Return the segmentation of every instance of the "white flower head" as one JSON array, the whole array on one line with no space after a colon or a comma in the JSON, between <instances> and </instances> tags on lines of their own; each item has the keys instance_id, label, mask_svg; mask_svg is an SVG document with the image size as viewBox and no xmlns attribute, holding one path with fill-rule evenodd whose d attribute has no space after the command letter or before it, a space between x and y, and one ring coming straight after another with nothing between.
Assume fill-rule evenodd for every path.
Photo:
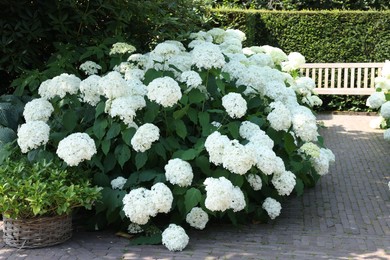
<instances>
[{"instance_id":1,"label":"white flower head","mask_svg":"<svg viewBox=\"0 0 390 260\"><path fill-rule=\"evenodd\" d=\"M126 81L119 72L115 71L112 71L100 79L99 84L99 88L101 89L102 93L106 98L111 99L119 98L120 97L129 95L129 90L128 85Z\"/></svg>"},{"instance_id":2,"label":"white flower head","mask_svg":"<svg viewBox=\"0 0 390 260\"><path fill-rule=\"evenodd\" d=\"M108 100L106 103L106 111L110 116L114 118L114 117L118 116L125 124L130 125L133 123L133 120L136 115L136 111L146 106L146 102L144 98L141 96L135 95L133 96L125 96L117 98L113 100Z\"/></svg>"},{"instance_id":3,"label":"white flower head","mask_svg":"<svg viewBox=\"0 0 390 260\"><path fill-rule=\"evenodd\" d=\"M42 121L29 121L21 125L18 131L17 136L18 136L17 141L18 144L21 149L22 153L26 153L31 150L37 148L42 145L44 145L48 142L49 138L50 127L46 123Z\"/></svg>"},{"instance_id":4,"label":"white flower head","mask_svg":"<svg viewBox=\"0 0 390 260\"><path fill-rule=\"evenodd\" d=\"M192 227L202 230L204 229L209 220L208 214L201 208L199 207L195 207L191 209L191 210L186 216L186 222Z\"/></svg>"},{"instance_id":5,"label":"white flower head","mask_svg":"<svg viewBox=\"0 0 390 260\"><path fill-rule=\"evenodd\" d=\"M66 94L70 94L72 95L77 93L79 89L79 86L81 81L79 78L72 74L71 74L64 73L60 75L53 78L42 83L38 91L39 95L43 98L47 99L51 99L55 97L55 96L59 96L60 98L64 98Z\"/></svg>"},{"instance_id":6,"label":"white flower head","mask_svg":"<svg viewBox=\"0 0 390 260\"><path fill-rule=\"evenodd\" d=\"M128 180L121 176L120 176L116 178L111 181L111 185L112 189L117 189L122 190L123 188L123 187L127 181Z\"/></svg>"},{"instance_id":7,"label":"white flower head","mask_svg":"<svg viewBox=\"0 0 390 260\"><path fill-rule=\"evenodd\" d=\"M268 114L267 119L270 123L270 126L274 129L278 131L286 131L290 128L291 124L291 115L289 110L282 102L278 101L279 102L273 102L269 105L273 110Z\"/></svg>"},{"instance_id":8,"label":"white flower head","mask_svg":"<svg viewBox=\"0 0 390 260\"><path fill-rule=\"evenodd\" d=\"M230 207L235 213L244 209L246 205L245 197L242 191L239 187L234 187L232 191L232 201Z\"/></svg>"},{"instance_id":9,"label":"white flower head","mask_svg":"<svg viewBox=\"0 0 390 260\"><path fill-rule=\"evenodd\" d=\"M262 205L262 208L266 210L268 214L271 219L275 219L276 217L280 215L281 209L281 205L279 202L272 198L268 197L269 198L266 198Z\"/></svg>"},{"instance_id":10,"label":"white flower head","mask_svg":"<svg viewBox=\"0 0 390 260\"><path fill-rule=\"evenodd\" d=\"M173 79L169 77L161 77L163 78L158 78L149 83L147 87L148 92L147 96L149 100L154 101L164 107L171 107L177 103L181 99L182 95L180 87L177 82Z\"/></svg>"},{"instance_id":11,"label":"white flower head","mask_svg":"<svg viewBox=\"0 0 390 260\"><path fill-rule=\"evenodd\" d=\"M315 144L311 142L306 142L308 143L304 143L298 150L298 153L303 157L309 156L312 158L318 158L320 155L320 147L319 147Z\"/></svg>"},{"instance_id":12,"label":"white flower head","mask_svg":"<svg viewBox=\"0 0 390 260\"><path fill-rule=\"evenodd\" d=\"M138 128L135 134L131 140L131 144L134 150L138 152L144 152L149 149L151 148L152 143L158 140L160 136L160 131L158 127L150 123L146 123Z\"/></svg>"},{"instance_id":13,"label":"white flower head","mask_svg":"<svg viewBox=\"0 0 390 260\"><path fill-rule=\"evenodd\" d=\"M114 44L113 44L111 49L109 55L118 54L129 54L133 53L136 49L135 47L129 44L122 42L118 42Z\"/></svg>"},{"instance_id":14,"label":"white flower head","mask_svg":"<svg viewBox=\"0 0 390 260\"><path fill-rule=\"evenodd\" d=\"M266 45L260 47L260 50L265 53L271 56L274 63L278 65L282 63L284 61L288 60L288 56L280 49L279 48Z\"/></svg>"},{"instance_id":15,"label":"white flower head","mask_svg":"<svg viewBox=\"0 0 390 260\"><path fill-rule=\"evenodd\" d=\"M168 161L168 164L164 166L165 172L166 180L175 185L175 184L181 187L185 187L191 185L194 174L191 165L187 162L181 159L177 158Z\"/></svg>"},{"instance_id":16,"label":"white flower head","mask_svg":"<svg viewBox=\"0 0 390 260\"><path fill-rule=\"evenodd\" d=\"M89 135L85 133L73 133L60 141L56 152L58 156L66 162L70 166L77 166L81 162L85 160L90 160L95 153L97 152L95 143L93 139Z\"/></svg>"},{"instance_id":17,"label":"white flower head","mask_svg":"<svg viewBox=\"0 0 390 260\"><path fill-rule=\"evenodd\" d=\"M294 188L296 184L296 177L292 172L288 171L285 171L279 174L275 174L272 179L272 183L278 192L279 195L283 196L288 195L286 196L290 195Z\"/></svg>"},{"instance_id":18,"label":"white flower head","mask_svg":"<svg viewBox=\"0 0 390 260\"><path fill-rule=\"evenodd\" d=\"M181 74L180 79L181 82L185 82L189 88L196 88L202 84L202 80L200 76L197 72L193 71L186 71Z\"/></svg>"},{"instance_id":19,"label":"white flower head","mask_svg":"<svg viewBox=\"0 0 390 260\"><path fill-rule=\"evenodd\" d=\"M255 154L252 152L253 150L239 143L238 140L232 140L225 145L223 154L222 159L222 163L224 168L236 174L243 175L250 170L255 163Z\"/></svg>"},{"instance_id":20,"label":"white flower head","mask_svg":"<svg viewBox=\"0 0 390 260\"><path fill-rule=\"evenodd\" d=\"M390 118L390 101L385 102L381 107L380 112L380 113L383 118L388 119Z\"/></svg>"},{"instance_id":21,"label":"white flower head","mask_svg":"<svg viewBox=\"0 0 390 260\"><path fill-rule=\"evenodd\" d=\"M151 216L155 216L157 213L152 200L151 191L144 188L139 188L132 190L124 196L123 201L123 210L125 214L130 220L132 222L141 225L147 224Z\"/></svg>"},{"instance_id":22,"label":"white flower head","mask_svg":"<svg viewBox=\"0 0 390 260\"><path fill-rule=\"evenodd\" d=\"M245 139L250 140L252 136L259 133L263 133L265 134L263 130L261 130L259 126L256 124L249 121L246 121L242 122L239 129L239 133L241 137Z\"/></svg>"},{"instance_id":23,"label":"white flower head","mask_svg":"<svg viewBox=\"0 0 390 260\"><path fill-rule=\"evenodd\" d=\"M128 230L128 233L132 234L136 234L144 232L144 231L140 225L134 223L130 223L127 230Z\"/></svg>"},{"instance_id":24,"label":"white flower head","mask_svg":"<svg viewBox=\"0 0 390 260\"><path fill-rule=\"evenodd\" d=\"M87 75L93 75L98 73L98 70L102 69L102 67L96 63L92 61L87 61L83 63L82 63L79 68Z\"/></svg>"},{"instance_id":25,"label":"white flower head","mask_svg":"<svg viewBox=\"0 0 390 260\"><path fill-rule=\"evenodd\" d=\"M222 53L222 52L218 46L212 43L208 42L205 42L195 46L192 52L192 64L196 66L199 69L203 69L208 70L212 68L222 68L225 64L225 58Z\"/></svg>"},{"instance_id":26,"label":"white flower head","mask_svg":"<svg viewBox=\"0 0 390 260\"><path fill-rule=\"evenodd\" d=\"M262 181L261 177L255 174L250 174L247 176L247 180L250 185L253 189L254 190L256 191L261 190L262 186Z\"/></svg>"},{"instance_id":27,"label":"white flower head","mask_svg":"<svg viewBox=\"0 0 390 260\"><path fill-rule=\"evenodd\" d=\"M102 92L101 86L99 83L101 77L96 75L92 75L80 82L80 91L83 102L85 102L93 106L96 106L99 101L101 100L101 96Z\"/></svg>"},{"instance_id":28,"label":"white flower head","mask_svg":"<svg viewBox=\"0 0 390 260\"><path fill-rule=\"evenodd\" d=\"M371 108L375 109L379 108L386 102L386 98L384 92L380 91L382 92L375 92L369 96L369 97L367 100L366 105Z\"/></svg>"},{"instance_id":29,"label":"white flower head","mask_svg":"<svg viewBox=\"0 0 390 260\"><path fill-rule=\"evenodd\" d=\"M313 165L314 168L318 174L322 176L328 173L329 171L329 167L331 162L332 164L335 160L335 157L333 153L329 149L321 148L320 151L320 155L316 158L312 158L311 161Z\"/></svg>"},{"instance_id":30,"label":"white flower head","mask_svg":"<svg viewBox=\"0 0 390 260\"><path fill-rule=\"evenodd\" d=\"M384 140L389 141L390 141L390 129L386 129L383 134L384 136Z\"/></svg>"},{"instance_id":31,"label":"white flower head","mask_svg":"<svg viewBox=\"0 0 390 260\"><path fill-rule=\"evenodd\" d=\"M205 145L206 150L209 154L209 160L216 165L218 165L222 164L223 160L224 149L227 144L229 144L230 141L228 137L224 135L221 135L217 130L210 135L206 138Z\"/></svg>"},{"instance_id":32,"label":"white flower head","mask_svg":"<svg viewBox=\"0 0 390 260\"><path fill-rule=\"evenodd\" d=\"M162 234L162 244L166 247L171 251L182 251L187 245L189 241L189 237L188 236L183 228L179 226L174 224L170 224L169 227L164 230Z\"/></svg>"},{"instance_id":33,"label":"white flower head","mask_svg":"<svg viewBox=\"0 0 390 260\"><path fill-rule=\"evenodd\" d=\"M287 72L299 69L306 61L305 62L305 57L301 54L297 52L291 52L287 57L288 61L287 62L283 62L281 63L283 72L284 71L288 71Z\"/></svg>"},{"instance_id":34,"label":"white flower head","mask_svg":"<svg viewBox=\"0 0 390 260\"><path fill-rule=\"evenodd\" d=\"M168 186L167 186L163 183L160 182L155 184L151 187L151 199L154 205L155 211L158 213L167 213L171 210L173 199L173 195L171 191Z\"/></svg>"},{"instance_id":35,"label":"white flower head","mask_svg":"<svg viewBox=\"0 0 390 260\"><path fill-rule=\"evenodd\" d=\"M228 114L231 118L239 118L243 117L246 113L247 109L247 103L245 99L238 93L234 93L232 92L222 97L222 105L225 109Z\"/></svg>"},{"instance_id":36,"label":"white flower head","mask_svg":"<svg viewBox=\"0 0 390 260\"><path fill-rule=\"evenodd\" d=\"M206 191L206 197L205 204L206 208L212 211L224 211L230 208L232 203L233 197L232 191L234 187L230 181L224 177L216 178L209 177L205 179L204 183Z\"/></svg>"},{"instance_id":37,"label":"white flower head","mask_svg":"<svg viewBox=\"0 0 390 260\"><path fill-rule=\"evenodd\" d=\"M26 104L24 108L23 115L25 119L26 122L33 121L40 121L47 122L52 113L53 113L54 109L51 103L45 99L43 98L36 98L38 99L34 99Z\"/></svg>"}]
</instances>

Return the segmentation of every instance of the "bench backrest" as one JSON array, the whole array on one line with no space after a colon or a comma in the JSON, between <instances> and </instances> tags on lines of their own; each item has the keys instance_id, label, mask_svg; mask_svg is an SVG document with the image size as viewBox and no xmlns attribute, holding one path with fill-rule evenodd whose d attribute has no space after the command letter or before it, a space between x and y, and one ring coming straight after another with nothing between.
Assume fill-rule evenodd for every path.
<instances>
[{"instance_id":1,"label":"bench backrest","mask_svg":"<svg viewBox=\"0 0 390 260\"><path fill-rule=\"evenodd\" d=\"M384 63L307 63L300 67L301 73L305 76L312 78L316 83L316 92L320 94L355 95L369 95L375 92L374 81L375 77L379 76Z\"/></svg>"}]
</instances>

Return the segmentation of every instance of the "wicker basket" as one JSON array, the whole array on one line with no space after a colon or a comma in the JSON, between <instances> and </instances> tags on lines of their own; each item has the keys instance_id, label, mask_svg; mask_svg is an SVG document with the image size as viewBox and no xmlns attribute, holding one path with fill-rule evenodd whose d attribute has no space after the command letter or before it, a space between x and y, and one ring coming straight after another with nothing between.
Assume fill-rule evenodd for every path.
<instances>
[{"instance_id":1,"label":"wicker basket","mask_svg":"<svg viewBox=\"0 0 390 260\"><path fill-rule=\"evenodd\" d=\"M72 234L72 219L71 215L63 215L59 216L34 218L32 219L20 220L11 219L3 217L3 239L6 244L12 247L23 248L36 248L50 246L62 243L71 238Z\"/></svg>"}]
</instances>

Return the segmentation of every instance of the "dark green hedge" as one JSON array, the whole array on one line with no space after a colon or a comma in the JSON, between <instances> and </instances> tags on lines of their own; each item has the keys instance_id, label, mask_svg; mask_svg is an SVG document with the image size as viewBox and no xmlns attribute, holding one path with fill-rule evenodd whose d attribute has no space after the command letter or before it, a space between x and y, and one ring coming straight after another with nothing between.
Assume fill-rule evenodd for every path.
<instances>
[{"instance_id":1,"label":"dark green hedge","mask_svg":"<svg viewBox=\"0 0 390 260\"><path fill-rule=\"evenodd\" d=\"M297 51L306 57L307 62L381 62L390 58L390 11L265 11L253 10L213 9L212 15L215 26L229 27L239 29L247 34L246 46L259 45L270 45L282 48L286 53Z\"/></svg>"}]
</instances>

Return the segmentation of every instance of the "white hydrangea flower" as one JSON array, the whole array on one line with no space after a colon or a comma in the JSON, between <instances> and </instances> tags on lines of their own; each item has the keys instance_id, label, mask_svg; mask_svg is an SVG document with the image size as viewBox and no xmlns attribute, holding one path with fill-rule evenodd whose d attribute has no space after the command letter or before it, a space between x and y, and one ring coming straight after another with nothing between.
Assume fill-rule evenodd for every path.
<instances>
[{"instance_id":1,"label":"white hydrangea flower","mask_svg":"<svg viewBox=\"0 0 390 260\"><path fill-rule=\"evenodd\" d=\"M220 28L212 28L211 30L207 31L207 34L211 36L212 36L213 42L217 44L221 43L225 40L224 39L226 33L225 30L224 30Z\"/></svg>"},{"instance_id":2,"label":"white hydrangea flower","mask_svg":"<svg viewBox=\"0 0 390 260\"><path fill-rule=\"evenodd\" d=\"M232 191L232 201L230 207L235 213L244 209L246 205L245 197L242 191L239 187L234 187Z\"/></svg>"},{"instance_id":3,"label":"white hydrangea flower","mask_svg":"<svg viewBox=\"0 0 390 260\"><path fill-rule=\"evenodd\" d=\"M154 207L157 213L167 213L171 210L173 199L173 195L171 191L168 186L167 186L163 183L160 183L162 182L154 184L151 188L151 199L154 205Z\"/></svg>"},{"instance_id":4,"label":"white hydrangea flower","mask_svg":"<svg viewBox=\"0 0 390 260\"><path fill-rule=\"evenodd\" d=\"M117 72L121 74L125 74L129 71L134 70L132 69L138 68L133 63L127 62L122 62L118 65L115 65L113 69L113 71Z\"/></svg>"},{"instance_id":5,"label":"white hydrangea flower","mask_svg":"<svg viewBox=\"0 0 390 260\"><path fill-rule=\"evenodd\" d=\"M72 74L70 74L64 73L60 75L53 78L42 83L38 91L39 95L43 98L47 99L51 99L55 97L55 96L59 96L60 98L64 98L67 93L71 94L72 95L77 93L78 92L81 80L79 78Z\"/></svg>"},{"instance_id":6,"label":"white hydrangea flower","mask_svg":"<svg viewBox=\"0 0 390 260\"><path fill-rule=\"evenodd\" d=\"M247 109L247 103L245 99L238 93L234 93L232 92L222 97L222 105L225 109L228 114L231 118L239 118L243 117L246 113Z\"/></svg>"},{"instance_id":7,"label":"white hydrangea flower","mask_svg":"<svg viewBox=\"0 0 390 260\"><path fill-rule=\"evenodd\" d=\"M320 155L320 147L319 147L315 144L311 142L306 142L308 143L304 143L298 150L298 153L305 158L305 156L309 156L312 158L318 158Z\"/></svg>"},{"instance_id":8,"label":"white hydrangea flower","mask_svg":"<svg viewBox=\"0 0 390 260\"><path fill-rule=\"evenodd\" d=\"M269 198L266 198L262 205L262 208L267 211L268 214L271 219L274 219L280 215L281 209L281 205L279 202L272 198L268 197Z\"/></svg>"},{"instance_id":9,"label":"white hydrangea flower","mask_svg":"<svg viewBox=\"0 0 390 260\"><path fill-rule=\"evenodd\" d=\"M312 78L308 77L301 77L297 78L292 86L292 87L297 94L302 96L306 96L311 94L314 90L316 86L316 84L314 80Z\"/></svg>"},{"instance_id":10,"label":"white hydrangea flower","mask_svg":"<svg viewBox=\"0 0 390 260\"><path fill-rule=\"evenodd\" d=\"M253 147L262 147L266 148L271 149L274 147L274 141L262 130L254 132L254 134L250 136L248 140L251 141L247 144Z\"/></svg>"},{"instance_id":11,"label":"white hydrangea flower","mask_svg":"<svg viewBox=\"0 0 390 260\"><path fill-rule=\"evenodd\" d=\"M390 118L390 101L385 102L381 107L380 112L380 113L383 118L388 119Z\"/></svg>"},{"instance_id":12,"label":"white hydrangea flower","mask_svg":"<svg viewBox=\"0 0 390 260\"><path fill-rule=\"evenodd\" d=\"M111 185L112 189L117 189L122 190L123 188L123 187L127 181L127 179L121 176L120 176L116 178L111 181Z\"/></svg>"},{"instance_id":13,"label":"white hydrangea flower","mask_svg":"<svg viewBox=\"0 0 390 260\"><path fill-rule=\"evenodd\" d=\"M133 68L125 71L125 75L124 77L126 81L137 80L143 80L145 76L145 71L137 68Z\"/></svg>"},{"instance_id":14,"label":"white hydrangea flower","mask_svg":"<svg viewBox=\"0 0 390 260\"><path fill-rule=\"evenodd\" d=\"M302 103L304 103L308 105L309 107L320 106L324 103L322 101L318 96L314 95L309 95L302 98Z\"/></svg>"},{"instance_id":15,"label":"white hydrangea flower","mask_svg":"<svg viewBox=\"0 0 390 260\"><path fill-rule=\"evenodd\" d=\"M247 69L246 67L240 60L232 59L222 68L222 72L224 72L228 73L233 80L238 79L244 75L246 73Z\"/></svg>"},{"instance_id":16,"label":"white hydrangea flower","mask_svg":"<svg viewBox=\"0 0 390 260\"><path fill-rule=\"evenodd\" d=\"M96 75L92 75L80 82L80 89L81 97L83 100L83 102L85 102L93 106L96 106L99 101L101 100L101 96L102 92L101 85L99 84L101 77Z\"/></svg>"},{"instance_id":17,"label":"white hydrangea flower","mask_svg":"<svg viewBox=\"0 0 390 260\"><path fill-rule=\"evenodd\" d=\"M313 165L313 166L317 173L322 176L328 173L329 171L329 165L335 161L335 157L333 153L329 149L321 148L319 157L310 159Z\"/></svg>"},{"instance_id":18,"label":"white hydrangea flower","mask_svg":"<svg viewBox=\"0 0 390 260\"><path fill-rule=\"evenodd\" d=\"M377 77L374 79L375 87L375 88L379 88L383 90L390 90L390 80L389 78L381 77Z\"/></svg>"},{"instance_id":19,"label":"white hydrangea flower","mask_svg":"<svg viewBox=\"0 0 390 260\"><path fill-rule=\"evenodd\" d=\"M224 211L229 209L232 203L233 196L232 191L234 187L230 181L224 177L216 178L209 177L205 179L204 183L206 191L206 197L205 204L206 208L212 211Z\"/></svg>"},{"instance_id":20,"label":"white hydrangea flower","mask_svg":"<svg viewBox=\"0 0 390 260\"><path fill-rule=\"evenodd\" d=\"M283 62L281 63L282 67L282 70L288 72L299 69L300 67L301 66L306 63L305 57L301 54L297 52L291 52L287 57L287 62Z\"/></svg>"},{"instance_id":21,"label":"white hydrangea flower","mask_svg":"<svg viewBox=\"0 0 390 260\"><path fill-rule=\"evenodd\" d=\"M137 54L131 54L127 60L128 61L134 63L139 67L142 68L146 68L149 62L149 58L147 54L135 53Z\"/></svg>"},{"instance_id":22,"label":"white hydrangea flower","mask_svg":"<svg viewBox=\"0 0 390 260\"><path fill-rule=\"evenodd\" d=\"M59 158L63 159L69 166L77 166L81 162L85 160L90 160L95 153L97 152L95 143L93 139L89 135L85 133L73 133L60 141L56 152Z\"/></svg>"},{"instance_id":23,"label":"white hydrangea flower","mask_svg":"<svg viewBox=\"0 0 390 260\"><path fill-rule=\"evenodd\" d=\"M390 129L386 129L383 134L384 136L384 140L389 141L390 141Z\"/></svg>"},{"instance_id":24,"label":"white hydrangea flower","mask_svg":"<svg viewBox=\"0 0 390 260\"><path fill-rule=\"evenodd\" d=\"M133 96L146 96L147 94L147 88L140 80L134 79L132 80L127 80L127 82L129 90L129 94Z\"/></svg>"},{"instance_id":25,"label":"white hydrangea flower","mask_svg":"<svg viewBox=\"0 0 390 260\"><path fill-rule=\"evenodd\" d=\"M385 77L386 78L390 78L390 60L386 60L384 66L382 68L381 72L381 76Z\"/></svg>"},{"instance_id":26,"label":"white hydrangea flower","mask_svg":"<svg viewBox=\"0 0 390 260\"><path fill-rule=\"evenodd\" d=\"M296 184L296 177L292 172L288 171L284 171L284 172L277 174L274 175L272 179L272 183L278 192L278 194L282 196L286 196L290 195L294 188Z\"/></svg>"},{"instance_id":27,"label":"white hydrangea flower","mask_svg":"<svg viewBox=\"0 0 390 260\"><path fill-rule=\"evenodd\" d=\"M92 61L87 61L83 63L82 63L79 68L81 70L87 75L93 75L98 73L98 70L102 69L102 67L96 63Z\"/></svg>"},{"instance_id":28,"label":"white hydrangea flower","mask_svg":"<svg viewBox=\"0 0 390 260\"><path fill-rule=\"evenodd\" d=\"M17 137L18 135L17 142L22 152L22 153L26 153L31 150L37 148L42 145L44 145L48 142L49 138L50 127L43 121L28 121L20 126L18 130Z\"/></svg>"},{"instance_id":29,"label":"white hydrangea flower","mask_svg":"<svg viewBox=\"0 0 390 260\"><path fill-rule=\"evenodd\" d=\"M219 47L216 45L212 43L208 42L205 42L196 46L195 46L192 52L192 64L196 66L199 69L203 69L208 70L212 68L222 68L225 64L225 58L222 53Z\"/></svg>"},{"instance_id":30,"label":"white hydrangea flower","mask_svg":"<svg viewBox=\"0 0 390 260\"><path fill-rule=\"evenodd\" d=\"M227 37L228 38L235 38L239 40L241 42L245 40L246 40L246 36L245 33L240 30L236 29L227 29L225 32L225 41Z\"/></svg>"},{"instance_id":31,"label":"white hydrangea flower","mask_svg":"<svg viewBox=\"0 0 390 260\"><path fill-rule=\"evenodd\" d=\"M34 99L26 104L24 108L23 115L25 119L26 122L33 121L42 121L47 122L49 119L54 110L53 106L50 102L43 98L36 98L38 99Z\"/></svg>"},{"instance_id":32,"label":"white hydrangea flower","mask_svg":"<svg viewBox=\"0 0 390 260\"><path fill-rule=\"evenodd\" d=\"M179 158L175 158L168 161L168 164L164 166L166 180L175 185L176 184L182 187L190 186L192 182L194 174L191 165L187 162Z\"/></svg>"},{"instance_id":33,"label":"white hydrangea flower","mask_svg":"<svg viewBox=\"0 0 390 260\"><path fill-rule=\"evenodd\" d=\"M257 66L263 67L267 66L271 68L272 68L275 66L274 64L271 56L267 54L261 53L259 54L255 54L250 56L249 59L250 63Z\"/></svg>"},{"instance_id":34,"label":"white hydrangea flower","mask_svg":"<svg viewBox=\"0 0 390 260\"><path fill-rule=\"evenodd\" d=\"M182 52L180 48L177 44L175 44L168 42L162 42L164 43L159 43L152 51L150 54L151 59L157 62L164 62L168 60L170 58L181 53Z\"/></svg>"},{"instance_id":35,"label":"white hydrangea flower","mask_svg":"<svg viewBox=\"0 0 390 260\"><path fill-rule=\"evenodd\" d=\"M127 230L128 230L128 233L132 234L136 234L144 232L144 231L140 225L134 223L130 223Z\"/></svg>"},{"instance_id":36,"label":"white hydrangea flower","mask_svg":"<svg viewBox=\"0 0 390 260\"><path fill-rule=\"evenodd\" d=\"M292 114L292 120L293 130L297 137L300 137L304 142L316 141L317 139L318 134L317 129L316 118L311 111L311 110L303 106L296 106L293 110L291 114Z\"/></svg>"},{"instance_id":37,"label":"white hydrangea flower","mask_svg":"<svg viewBox=\"0 0 390 260\"><path fill-rule=\"evenodd\" d=\"M213 40L213 38L212 33L207 32L203 31L198 31L200 32L192 33L190 34L189 38L192 39L199 40L203 42L212 42ZM223 34L226 32L223 30L224 31Z\"/></svg>"},{"instance_id":38,"label":"white hydrangea flower","mask_svg":"<svg viewBox=\"0 0 390 260\"><path fill-rule=\"evenodd\" d=\"M192 61L192 57L190 53L184 52L182 54L176 55L172 57L168 60L164 69L170 71L174 72L175 76L175 77L179 77L182 72L191 70Z\"/></svg>"},{"instance_id":39,"label":"white hydrangea flower","mask_svg":"<svg viewBox=\"0 0 390 260\"><path fill-rule=\"evenodd\" d=\"M160 136L160 131L158 127L150 123L146 123L138 128L135 134L131 140L131 144L134 150L138 152L144 152L149 149L151 148L152 143L158 140Z\"/></svg>"},{"instance_id":40,"label":"white hydrangea flower","mask_svg":"<svg viewBox=\"0 0 390 260\"><path fill-rule=\"evenodd\" d=\"M111 71L113 72L110 72L106 75L102 77L101 78L99 82L99 88L101 89L102 93L106 98L111 99L119 98L120 97L129 95L129 90L128 85L126 81L119 72L115 71Z\"/></svg>"},{"instance_id":41,"label":"white hydrangea flower","mask_svg":"<svg viewBox=\"0 0 390 260\"><path fill-rule=\"evenodd\" d=\"M182 95L180 87L177 82L173 79L169 77L161 77L163 78L158 78L149 83L147 87L148 92L147 96L150 100L162 105L164 107L171 107L177 103L181 99Z\"/></svg>"},{"instance_id":42,"label":"white hydrangea flower","mask_svg":"<svg viewBox=\"0 0 390 260\"><path fill-rule=\"evenodd\" d=\"M131 96L125 96L117 98L113 100L108 100L106 103L106 112L113 118L117 116L126 124L129 125L133 123L134 118L136 115L136 111L145 107L146 103L145 99L141 96L135 95Z\"/></svg>"},{"instance_id":43,"label":"white hydrangea flower","mask_svg":"<svg viewBox=\"0 0 390 260\"><path fill-rule=\"evenodd\" d=\"M386 102L386 98L384 92L374 92L374 93L370 95L366 102L366 105L371 108L375 109L379 108Z\"/></svg>"},{"instance_id":44,"label":"white hydrangea flower","mask_svg":"<svg viewBox=\"0 0 390 260\"><path fill-rule=\"evenodd\" d=\"M147 224L151 216L156 216L157 212L155 208L152 200L151 191L144 188L139 188L132 190L124 196L123 201L123 210L125 214L130 220L132 222L141 225Z\"/></svg>"},{"instance_id":45,"label":"white hydrangea flower","mask_svg":"<svg viewBox=\"0 0 390 260\"><path fill-rule=\"evenodd\" d=\"M200 76L197 72L193 71L184 71L180 76L180 80L181 82L185 82L187 84L188 88L196 88L202 84L202 80Z\"/></svg>"},{"instance_id":46,"label":"white hydrangea flower","mask_svg":"<svg viewBox=\"0 0 390 260\"><path fill-rule=\"evenodd\" d=\"M291 124L291 115L289 110L284 104L279 101L277 102L273 102L269 105L273 110L268 114L267 119L270 123L270 126L274 129L278 131L286 131L290 128Z\"/></svg>"},{"instance_id":47,"label":"white hydrangea flower","mask_svg":"<svg viewBox=\"0 0 390 260\"><path fill-rule=\"evenodd\" d=\"M114 44L113 44L110 50L109 55L118 54L124 54L129 53L129 54L134 52L136 49L135 47L129 44L122 42L118 42Z\"/></svg>"},{"instance_id":48,"label":"white hydrangea flower","mask_svg":"<svg viewBox=\"0 0 390 260\"><path fill-rule=\"evenodd\" d=\"M369 124L370 128L375 129L380 129L381 127L382 121L385 119L381 116L377 116L379 117L374 117L374 118L370 120Z\"/></svg>"},{"instance_id":49,"label":"white hydrangea flower","mask_svg":"<svg viewBox=\"0 0 390 260\"><path fill-rule=\"evenodd\" d=\"M204 229L209 220L208 214L201 208L199 207L194 207L186 216L186 222L192 227L202 230Z\"/></svg>"},{"instance_id":50,"label":"white hydrangea flower","mask_svg":"<svg viewBox=\"0 0 390 260\"><path fill-rule=\"evenodd\" d=\"M162 244L166 247L171 251L182 251L187 245L189 241L189 237L188 236L183 228L179 226L174 224L170 224L169 227L164 230L162 234Z\"/></svg>"},{"instance_id":51,"label":"white hydrangea flower","mask_svg":"<svg viewBox=\"0 0 390 260\"><path fill-rule=\"evenodd\" d=\"M210 135L206 138L205 144L205 148L206 150L209 154L209 160L216 165L218 165L222 164L223 160L224 149L226 145L228 145L230 141L228 137L224 135L221 135L217 130Z\"/></svg>"},{"instance_id":52,"label":"white hydrangea flower","mask_svg":"<svg viewBox=\"0 0 390 260\"><path fill-rule=\"evenodd\" d=\"M280 49L279 48L266 45L260 47L261 52L263 52L271 56L274 63L274 64L279 65L284 61L288 60L288 56ZM253 47L252 50L254 50Z\"/></svg>"},{"instance_id":53,"label":"white hydrangea flower","mask_svg":"<svg viewBox=\"0 0 390 260\"><path fill-rule=\"evenodd\" d=\"M256 167L260 170L266 175L270 175L280 170L277 163L277 156L273 150L265 146L260 146L253 144L250 141L246 146L254 151L253 153L255 156L255 163Z\"/></svg>"},{"instance_id":54,"label":"white hydrangea flower","mask_svg":"<svg viewBox=\"0 0 390 260\"><path fill-rule=\"evenodd\" d=\"M261 190L262 186L262 181L261 177L255 174L249 174L246 179L247 179L248 182L253 189L254 190L256 191Z\"/></svg>"},{"instance_id":55,"label":"white hydrangea flower","mask_svg":"<svg viewBox=\"0 0 390 260\"><path fill-rule=\"evenodd\" d=\"M280 80L275 80L267 82L265 85L265 95L275 101L280 101L290 94L288 91L288 90L284 81L282 81L279 79Z\"/></svg>"},{"instance_id":56,"label":"white hydrangea flower","mask_svg":"<svg viewBox=\"0 0 390 260\"><path fill-rule=\"evenodd\" d=\"M238 140L233 140L224 145L224 151L222 157L222 164L224 168L236 174L243 175L250 170L255 163L255 155L252 151L254 150L249 149L245 146L239 143Z\"/></svg>"},{"instance_id":57,"label":"white hydrangea flower","mask_svg":"<svg viewBox=\"0 0 390 260\"><path fill-rule=\"evenodd\" d=\"M266 133L262 130L261 130L259 126L249 121L246 121L242 122L239 129L239 133L242 138L249 140L252 139L250 138L256 134Z\"/></svg>"}]
</instances>

